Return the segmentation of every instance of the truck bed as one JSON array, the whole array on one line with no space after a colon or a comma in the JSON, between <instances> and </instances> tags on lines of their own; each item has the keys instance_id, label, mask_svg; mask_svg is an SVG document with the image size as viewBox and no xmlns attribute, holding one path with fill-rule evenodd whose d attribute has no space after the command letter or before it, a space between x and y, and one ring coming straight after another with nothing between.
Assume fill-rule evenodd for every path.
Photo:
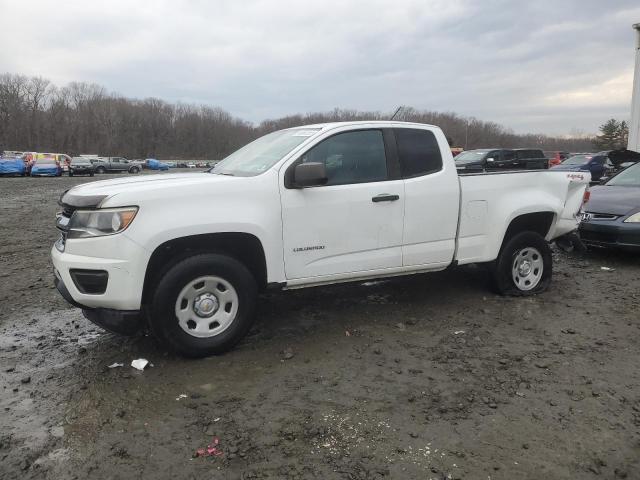
<instances>
[{"instance_id":1,"label":"truck bed","mask_svg":"<svg viewBox=\"0 0 640 480\"><path fill-rule=\"evenodd\" d=\"M527 171L481 172L459 174L460 192L460 210L458 234L455 258L459 264L490 261L496 258L507 227L515 217L534 212L548 212L553 214L553 219L546 236L548 241L577 229L577 219L590 178L589 173L565 172L546 170L529 170Z\"/></svg>"}]
</instances>

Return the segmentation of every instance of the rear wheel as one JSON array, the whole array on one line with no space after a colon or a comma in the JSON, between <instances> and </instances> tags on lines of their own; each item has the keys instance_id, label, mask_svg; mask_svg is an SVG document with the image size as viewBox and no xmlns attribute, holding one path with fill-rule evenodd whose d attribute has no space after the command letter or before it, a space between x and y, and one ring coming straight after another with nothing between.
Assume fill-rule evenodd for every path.
<instances>
[{"instance_id":1,"label":"rear wheel","mask_svg":"<svg viewBox=\"0 0 640 480\"><path fill-rule=\"evenodd\" d=\"M254 277L242 263L233 258L218 254L199 254L181 261L169 268L161 278L154 293L150 310L150 325L155 335L170 348L180 354L189 357L201 357L222 353L232 348L249 330L253 322L253 316L257 295L257 287Z\"/></svg>"},{"instance_id":2,"label":"rear wheel","mask_svg":"<svg viewBox=\"0 0 640 480\"><path fill-rule=\"evenodd\" d=\"M96 168L95 172L101 174L102 174L106 173L106 169L102 166L100 166Z\"/></svg>"},{"instance_id":3,"label":"rear wheel","mask_svg":"<svg viewBox=\"0 0 640 480\"><path fill-rule=\"evenodd\" d=\"M552 259L551 250L546 240L536 232L523 232L516 235L505 243L494 265L492 274L495 288L501 295L527 296L537 294L546 290L551 282L552 274Z\"/></svg>"},{"instance_id":4,"label":"rear wheel","mask_svg":"<svg viewBox=\"0 0 640 480\"><path fill-rule=\"evenodd\" d=\"M139 167L131 167L129 171L130 173L135 174L139 173L140 170Z\"/></svg>"}]
</instances>

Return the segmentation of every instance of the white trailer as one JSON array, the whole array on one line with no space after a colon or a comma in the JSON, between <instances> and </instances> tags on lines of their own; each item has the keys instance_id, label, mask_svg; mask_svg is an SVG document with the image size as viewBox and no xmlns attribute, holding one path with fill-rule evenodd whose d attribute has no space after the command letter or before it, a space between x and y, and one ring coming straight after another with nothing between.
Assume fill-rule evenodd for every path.
<instances>
[{"instance_id":1,"label":"white trailer","mask_svg":"<svg viewBox=\"0 0 640 480\"><path fill-rule=\"evenodd\" d=\"M628 149L634 151L640 151L640 23L632 25L636 32L635 66L633 88L631 111L631 118L629 130Z\"/></svg>"}]
</instances>

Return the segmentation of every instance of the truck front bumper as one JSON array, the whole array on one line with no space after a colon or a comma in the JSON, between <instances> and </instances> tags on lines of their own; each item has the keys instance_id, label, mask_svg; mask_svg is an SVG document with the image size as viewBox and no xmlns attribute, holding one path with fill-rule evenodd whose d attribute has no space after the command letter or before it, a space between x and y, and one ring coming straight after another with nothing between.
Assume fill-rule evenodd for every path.
<instances>
[{"instance_id":1,"label":"truck front bumper","mask_svg":"<svg viewBox=\"0 0 640 480\"><path fill-rule=\"evenodd\" d=\"M139 331L144 324L141 308L142 291L146 266L149 256L147 251L124 235L101 237L93 239L67 241L66 245L60 250L54 245L51 251L51 255L55 276L55 286L63 297L71 304L82 309L85 317L102 328L116 333L128 335Z\"/></svg>"},{"instance_id":2,"label":"truck front bumper","mask_svg":"<svg viewBox=\"0 0 640 480\"><path fill-rule=\"evenodd\" d=\"M144 319L142 313L138 310L127 311L102 308L89 308L75 301L56 271L56 275L54 281L55 286L63 298L72 305L81 309L85 317L93 323L106 330L121 335L133 335L140 331L144 326Z\"/></svg>"}]
</instances>

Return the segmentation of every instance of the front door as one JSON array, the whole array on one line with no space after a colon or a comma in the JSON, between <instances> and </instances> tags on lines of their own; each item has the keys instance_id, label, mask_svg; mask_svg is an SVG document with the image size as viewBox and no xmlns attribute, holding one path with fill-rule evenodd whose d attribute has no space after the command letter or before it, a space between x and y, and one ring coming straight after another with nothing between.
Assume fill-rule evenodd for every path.
<instances>
[{"instance_id":1,"label":"front door","mask_svg":"<svg viewBox=\"0 0 640 480\"><path fill-rule=\"evenodd\" d=\"M287 279L295 279L328 276L353 273L398 267L402 266L402 246L404 199L404 182L390 173L393 169L389 168L383 130L379 129L369 129L338 133L322 140L303 153L288 169L302 162L321 162L325 164L328 180L326 185L307 188L288 188L281 182L281 191L285 268Z\"/></svg>"}]
</instances>

